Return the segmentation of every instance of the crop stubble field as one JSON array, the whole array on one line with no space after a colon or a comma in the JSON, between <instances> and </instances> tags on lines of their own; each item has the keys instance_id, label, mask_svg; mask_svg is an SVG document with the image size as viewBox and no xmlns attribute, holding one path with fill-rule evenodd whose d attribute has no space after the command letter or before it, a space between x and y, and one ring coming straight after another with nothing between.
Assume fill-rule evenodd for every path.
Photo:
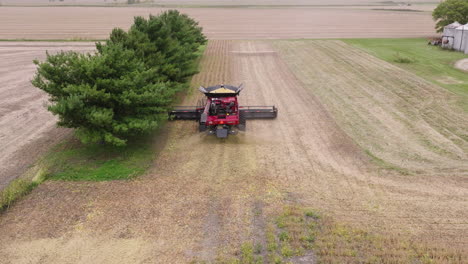
<instances>
[{"instance_id":1,"label":"crop stubble field","mask_svg":"<svg viewBox=\"0 0 468 264\"><path fill-rule=\"evenodd\" d=\"M58 143L68 132L64 129L58 129L55 125L56 119L46 110L47 96L41 90L33 88L30 82L35 71L35 66L32 62L33 59L45 60L45 49L52 53L62 50L90 51L95 49L91 43L50 43L16 42L0 42L0 82L2 86L0 90L0 144L2 148L0 155L0 190L4 188L9 181L20 176L35 159L52 145Z\"/></svg>"},{"instance_id":2,"label":"crop stubble field","mask_svg":"<svg viewBox=\"0 0 468 264\"><path fill-rule=\"evenodd\" d=\"M197 133L196 122L171 122L162 133L162 150L148 173L137 180L94 183L46 182L0 217L0 251L10 263L47 262L140 262L181 263L195 259L213 261L217 256L231 253L242 241L251 240L260 242L264 239L265 221L285 204L298 204L319 209L341 221L379 233L412 238L431 245L434 251L456 250L466 257L466 219L467 175L466 114L448 103L452 95L444 90L400 69L338 41L210 41L202 62L201 72L193 80L192 85L245 82L246 88L240 97L242 104L276 104L280 110L279 119L248 122L248 132L223 141ZM194 105L199 95L195 92L183 102ZM366 155L365 150L376 157L377 162Z\"/></svg>"},{"instance_id":3,"label":"crop stubble field","mask_svg":"<svg viewBox=\"0 0 468 264\"><path fill-rule=\"evenodd\" d=\"M426 37L434 34L433 23L429 12L410 12L363 10L348 8L292 7L290 8L179 8L181 12L186 13L197 20L204 29L204 33L211 39L283 39L306 38L363 38L382 37L386 38L397 37ZM0 39L105 39L114 27L121 27L126 29L133 23L133 17L139 15L146 16L151 13L156 14L168 9L160 8L120 7L116 8L96 7L0 7Z\"/></svg>"},{"instance_id":4,"label":"crop stubble field","mask_svg":"<svg viewBox=\"0 0 468 264\"><path fill-rule=\"evenodd\" d=\"M45 182L0 217L0 263L90 263L133 263L137 262L182 263L196 259L210 262L220 256L233 254L242 242L251 240L265 245L266 221L279 213L285 204L297 204L318 209L339 221L390 237L409 238L431 246L437 256L454 252L467 257L466 220L468 162L467 153L468 116L453 103L458 99L444 89L340 41L326 40L301 41L265 40L248 41L235 39L264 39L428 36L433 34L433 23L428 13L422 13L310 7L305 8L188 8L180 10L199 20L210 40L201 64L201 72L192 79L192 87L221 83L247 84L239 100L246 105L276 104L280 110L278 119L249 121L247 132L222 141L198 133L195 122L170 122L159 135L158 156L149 172L136 180L94 183L86 182ZM75 50L86 52L94 50L92 43L4 42L0 44L0 79L4 85L1 89L0 142L5 147L0 156L0 187L19 175L43 152L69 134L69 130L54 128L55 119L45 109L46 96L29 84L35 69L31 59L44 59L44 51ZM104 39L113 27L129 28L133 16L161 12L162 8L16 7L0 7L0 39ZM195 91L185 99L184 104L195 104L200 95ZM389 258L401 253L389 252Z\"/></svg>"}]
</instances>

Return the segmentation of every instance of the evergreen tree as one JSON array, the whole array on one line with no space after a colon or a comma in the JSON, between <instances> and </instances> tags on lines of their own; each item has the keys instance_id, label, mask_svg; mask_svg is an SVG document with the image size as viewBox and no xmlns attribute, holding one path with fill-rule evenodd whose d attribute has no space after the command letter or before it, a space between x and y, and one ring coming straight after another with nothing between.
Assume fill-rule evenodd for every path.
<instances>
[{"instance_id":1,"label":"evergreen tree","mask_svg":"<svg viewBox=\"0 0 468 264\"><path fill-rule=\"evenodd\" d=\"M436 26L437 32L442 32L445 26L457 21L462 24L468 23L468 0L446 0L438 5L436 9L433 12L433 17L436 22L437 20Z\"/></svg>"},{"instance_id":2,"label":"evergreen tree","mask_svg":"<svg viewBox=\"0 0 468 264\"><path fill-rule=\"evenodd\" d=\"M133 27L127 32L121 29L114 29L105 44L96 43L97 52L93 54L83 54L75 52L61 52L55 55L48 54L45 62L33 61L38 66L37 72L32 82L35 86L49 93L51 105L47 109L59 117L58 125L76 129L76 135L84 142L94 142L103 141L116 145L125 145L130 137L151 131L159 126L167 116L167 112L177 92L188 86L187 81L196 71L195 66L196 52L206 40L196 22L185 15L181 15L176 11L168 11L158 16L152 16L148 19L136 16Z\"/></svg>"},{"instance_id":3,"label":"evergreen tree","mask_svg":"<svg viewBox=\"0 0 468 264\"><path fill-rule=\"evenodd\" d=\"M154 16L150 15L148 20L142 17L135 17L133 25L127 33L120 29L114 29L109 39L108 43L120 43L126 48L135 50L138 57L145 62L147 67L155 67L158 71L158 75L162 81L186 82L188 78L197 72L193 63L196 58L196 52L201 45L207 42L197 22L185 15L181 14L175 10L169 10L158 16Z\"/></svg>"}]
</instances>

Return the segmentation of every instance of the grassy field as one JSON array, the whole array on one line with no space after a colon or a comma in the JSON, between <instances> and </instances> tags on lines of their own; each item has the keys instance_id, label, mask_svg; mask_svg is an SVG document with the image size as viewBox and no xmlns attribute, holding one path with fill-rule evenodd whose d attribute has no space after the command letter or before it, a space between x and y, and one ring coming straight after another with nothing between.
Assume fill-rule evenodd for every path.
<instances>
[{"instance_id":1,"label":"grassy field","mask_svg":"<svg viewBox=\"0 0 468 264\"><path fill-rule=\"evenodd\" d=\"M379 58L403 68L433 83L443 87L456 94L461 96L460 103L467 112L468 110L468 104L466 103L468 99L468 74L453 67L457 60L468 58L468 55L458 52L446 50L433 46L427 45L427 40L423 39L349 39L344 42L346 42L362 49Z\"/></svg>"},{"instance_id":2,"label":"grassy field","mask_svg":"<svg viewBox=\"0 0 468 264\"><path fill-rule=\"evenodd\" d=\"M87 145L81 143L75 139L69 140L55 147L46 157L47 163L51 165L48 178L54 180L70 180L74 181L78 180L95 181L115 180L128 179L142 174L149 166L154 156L152 149L152 140L147 136L143 138L130 143L125 147L116 147L108 145L93 144Z\"/></svg>"}]
</instances>

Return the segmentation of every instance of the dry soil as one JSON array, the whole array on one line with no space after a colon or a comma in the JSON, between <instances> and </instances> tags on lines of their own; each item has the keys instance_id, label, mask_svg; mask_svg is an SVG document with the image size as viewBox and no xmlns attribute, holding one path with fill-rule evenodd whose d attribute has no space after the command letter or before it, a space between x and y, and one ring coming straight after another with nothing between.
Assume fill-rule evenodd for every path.
<instances>
[{"instance_id":1,"label":"dry soil","mask_svg":"<svg viewBox=\"0 0 468 264\"><path fill-rule=\"evenodd\" d=\"M468 71L468 59L463 59L456 62L455 67L464 71Z\"/></svg>"},{"instance_id":2,"label":"dry soil","mask_svg":"<svg viewBox=\"0 0 468 264\"><path fill-rule=\"evenodd\" d=\"M285 39L308 38L367 38L416 37L427 37L435 34L434 23L429 12L413 12L383 11L347 8L300 7L302 8L179 8L181 12L186 13L198 21L204 29L204 33L211 39ZM151 13L156 14L168 9L160 8L122 7L117 8L95 7L0 7L0 39L105 39L114 27L120 27L126 29L132 24L134 16L147 16Z\"/></svg>"},{"instance_id":3,"label":"dry soil","mask_svg":"<svg viewBox=\"0 0 468 264\"><path fill-rule=\"evenodd\" d=\"M54 53L60 50L69 50L90 51L94 49L93 43L53 43L21 42L0 42L0 144L1 148L0 157L0 190L4 188L8 182L22 174L34 161L39 155L58 142L67 134L69 130L56 128L55 124L56 120L46 109L47 95L39 89L32 86L30 82L35 72L35 65L31 62L35 59L44 60L46 50Z\"/></svg>"}]
</instances>

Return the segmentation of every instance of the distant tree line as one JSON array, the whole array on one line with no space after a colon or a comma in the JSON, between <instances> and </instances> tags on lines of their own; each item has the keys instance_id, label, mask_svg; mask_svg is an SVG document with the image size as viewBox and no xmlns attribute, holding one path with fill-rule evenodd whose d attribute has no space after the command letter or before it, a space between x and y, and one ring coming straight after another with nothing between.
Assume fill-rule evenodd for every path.
<instances>
[{"instance_id":1,"label":"distant tree line","mask_svg":"<svg viewBox=\"0 0 468 264\"><path fill-rule=\"evenodd\" d=\"M104 142L119 146L125 145L130 137L149 132L160 126L167 117L167 112L174 100L176 93L187 88L190 77L197 72L196 62L200 46L207 42L197 22L185 15L171 9L157 16L150 15L148 19L141 17L134 17L134 23L127 32L119 28L114 29L105 43L96 43L97 52L93 54L84 54L77 52L62 52L54 55L48 54L45 62L33 61L37 66L37 71L32 84L48 93L50 97L49 111L58 116L58 126L74 128L77 136L83 142Z\"/></svg>"},{"instance_id":2,"label":"distant tree line","mask_svg":"<svg viewBox=\"0 0 468 264\"><path fill-rule=\"evenodd\" d=\"M433 12L433 17L436 22L436 28L438 32L442 32L444 27L456 21L462 24L468 23L468 0L445 0L439 4Z\"/></svg>"}]
</instances>

